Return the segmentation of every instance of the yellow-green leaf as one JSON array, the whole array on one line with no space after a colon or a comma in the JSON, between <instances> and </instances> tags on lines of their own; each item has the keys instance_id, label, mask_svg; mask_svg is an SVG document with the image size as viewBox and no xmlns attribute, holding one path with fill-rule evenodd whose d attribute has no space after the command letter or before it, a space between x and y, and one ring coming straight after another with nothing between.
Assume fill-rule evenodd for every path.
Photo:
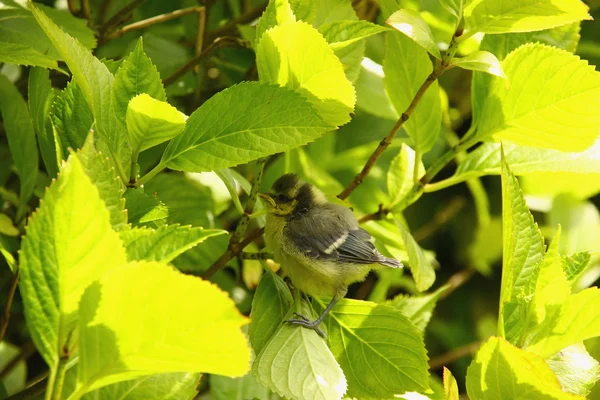
<instances>
[{"instance_id":1,"label":"yellow-green leaf","mask_svg":"<svg viewBox=\"0 0 600 400\"><path fill-rule=\"evenodd\" d=\"M468 2L464 10L464 15L466 27L471 33L480 32L496 34L500 33L537 31L563 25L581 20L592 19L588 13L588 8L581 0L474 0Z\"/></svg>"},{"instance_id":2,"label":"yellow-green leaf","mask_svg":"<svg viewBox=\"0 0 600 400\"><path fill-rule=\"evenodd\" d=\"M408 9L401 9L390 16L386 21L386 23L407 36L413 40L422 47L429 53L438 59L441 59L441 55L430 28L418 12Z\"/></svg>"},{"instance_id":3,"label":"yellow-green leaf","mask_svg":"<svg viewBox=\"0 0 600 400\"><path fill-rule=\"evenodd\" d=\"M87 289L81 301L79 327L80 340L77 393L83 393L112 383L157 373L176 372L205 372L231 376L242 376L250 369L250 349L245 336L239 328L248 323L249 319L241 315L228 295L213 284L196 277L185 275L167 265L156 262L134 262L113 270Z\"/></svg>"},{"instance_id":4,"label":"yellow-green leaf","mask_svg":"<svg viewBox=\"0 0 600 400\"><path fill-rule=\"evenodd\" d=\"M128 104L126 115L126 122L130 143L133 149L142 151L171 139L181 133L185 125L186 116L175 108L166 102L154 99L147 94L143 93L131 99Z\"/></svg>"},{"instance_id":5,"label":"yellow-green leaf","mask_svg":"<svg viewBox=\"0 0 600 400\"><path fill-rule=\"evenodd\" d=\"M304 94L316 107L324 121L335 126L340 126L350 121L350 113L354 111L355 99L354 87L346 77L341 63L321 33L305 22L292 22L270 29L264 33L257 47L257 65L261 82L270 83L276 83L282 86L288 86Z\"/></svg>"},{"instance_id":6,"label":"yellow-green leaf","mask_svg":"<svg viewBox=\"0 0 600 400\"><path fill-rule=\"evenodd\" d=\"M600 124L600 73L576 56L566 51L537 43L523 45L508 55L503 62L503 68L509 82L495 78L485 104L478 126L478 135L483 138L492 136L497 140L506 140L520 145L555 149L563 151L582 151L591 146L597 137Z\"/></svg>"},{"instance_id":7,"label":"yellow-green leaf","mask_svg":"<svg viewBox=\"0 0 600 400\"><path fill-rule=\"evenodd\" d=\"M78 158L72 155L63 167L57 180L49 187L40 206L28 224L22 246L20 269L21 273L20 286L25 308L25 315L36 347L50 366L54 365L67 337L75 327L79 300L88 285L109 270L126 262L126 253L117 233L111 229L109 213L96 188L85 173Z\"/></svg>"}]
</instances>

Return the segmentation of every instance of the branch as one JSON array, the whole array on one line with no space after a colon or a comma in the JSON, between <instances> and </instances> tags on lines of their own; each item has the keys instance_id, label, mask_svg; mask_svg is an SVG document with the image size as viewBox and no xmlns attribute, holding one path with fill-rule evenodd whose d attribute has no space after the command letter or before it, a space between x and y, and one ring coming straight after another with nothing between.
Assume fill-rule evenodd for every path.
<instances>
[{"instance_id":1,"label":"branch","mask_svg":"<svg viewBox=\"0 0 600 400\"><path fill-rule=\"evenodd\" d=\"M414 97L407 109L403 113L385 138L380 143L363 168L360 173L356 175L350 183L337 197L343 200L347 198L363 181L364 179L369 173L378 159L391 143L392 140L403 125L409 118L427 90L444 70L444 66L439 69L435 69L426 79L420 87Z\"/></svg>"},{"instance_id":2,"label":"branch","mask_svg":"<svg viewBox=\"0 0 600 400\"><path fill-rule=\"evenodd\" d=\"M104 41L105 33L111 30L129 18L134 9L146 1L147 0L134 0L125 6L113 15L109 20L99 27L100 36L103 42Z\"/></svg>"},{"instance_id":3,"label":"branch","mask_svg":"<svg viewBox=\"0 0 600 400\"><path fill-rule=\"evenodd\" d=\"M19 270L17 269L14 275L13 280L9 289L6 305L5 305L2 323L0 326L0 343L2 340L7 330L11 314L11 308L15 293L18 285L19 277Z\"/></svg>"},{"instance_id":4,"label":"branch","mask_svg":"<svg viewBox=\"0 0 600 400\"><path fill-rule=\"evenodd\" d=\"M437 369L449 364L461 358L476 352L481 345L481 341L477 341L454 349L437 357L430 360L429 365L430 369Z\"/></svg>"},{"instance_id":5,"label":"branch","mask_svg":"<svg viewBox=\"0 0 600 400\"><path fill-rule=\"evenodd\" d=\"M235 245L230 244L230 248L207 270L200 276L204 279L208 279L211 277L228 262L242 252L243 249L255 240L262 236L264 232L264 228L261 228L254 231L249 235L241 242Z\"/></svg>"},{"instance_id":6,"label":"branch","mask_svg":"<svg viewBox=\"0 0 600 400\"><path fill-rule=\"evenodd\" d=\"M176 10L170 13L162 14L133 23L125 26L108 35L107 38L112 39L118 38L127 33L131 31L142 29L146 28L155 24L164 22L190 14L195 13L199 13L204 10L204 6L196 6L187 8Z\"/></svg>"},{"instance_id":7,"label":"branch","mask_svg":"<svg viewBox=\"0 0 600 400\"><path fill-rule=\"evenodd\" d=\"M234 32L237 25L242 24L248 23L260 17L265 10L269 2L265 2L265 3L254 8L236 18L232 20L228 23L216 29L209 33L209 40Z\"/></svg>"},{"instance_id":8,"label":"branch","mask_svg":"<svg viewBox=\"0 0 600 400\"><path fill-rule=\"evenodd\" d=\"M214 50L227 45L233 45L244 48L249 46L248 42L239 38L230 36L223 37L218 37L200 53L183 66L181 67L171 75L163 80L163 84L166 86L173 83L190 70L204 58Z\"/></svg>"}]
</instances>

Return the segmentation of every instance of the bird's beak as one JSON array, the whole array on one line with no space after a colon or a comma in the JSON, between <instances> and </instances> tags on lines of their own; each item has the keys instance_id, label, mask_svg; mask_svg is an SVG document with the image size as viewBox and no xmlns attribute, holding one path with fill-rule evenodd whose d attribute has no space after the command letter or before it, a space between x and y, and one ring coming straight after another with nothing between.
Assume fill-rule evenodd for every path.
<instances>
[{"instance_id":1,"label":"bird's beak","mask_svg":"<svg viewBox=\"0 0 600 400\"><path fill-rule=\"evenodd\" d=\"M260 197L266 201L272 206L275 207L276 205L276 204L273 198L268 194L259 192L258 195Z\"/></svg>"}]
</instances>

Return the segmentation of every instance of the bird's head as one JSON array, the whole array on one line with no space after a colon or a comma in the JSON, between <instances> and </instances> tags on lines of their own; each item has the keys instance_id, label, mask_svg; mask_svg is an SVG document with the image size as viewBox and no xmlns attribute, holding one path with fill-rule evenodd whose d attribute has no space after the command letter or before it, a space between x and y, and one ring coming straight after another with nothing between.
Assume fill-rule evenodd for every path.
<instances>
[{"instance_id":1,"label":"bird's head","mask_svg":"<svg viewBox=\"0 0 600 400\"><path fill-rule=\"evenodd\" d=\"M269 193L259 193L259 196L264 199L268 212L272 214L285 217L297 213L306 212L316 205L326 201L324 195L317 189L300 179L294 174L290 173L282 176L275 181Z\"/></svg>"}]
</instances>

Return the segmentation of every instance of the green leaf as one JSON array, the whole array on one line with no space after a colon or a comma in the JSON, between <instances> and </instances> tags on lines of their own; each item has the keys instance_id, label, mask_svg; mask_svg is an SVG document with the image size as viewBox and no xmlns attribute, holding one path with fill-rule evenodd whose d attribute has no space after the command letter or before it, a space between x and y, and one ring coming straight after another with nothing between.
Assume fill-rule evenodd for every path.
<instances>
[{"instance_id":1,"label":"green leaf","mask_svg":"<svg viewBox=\"0 0 600 400\"><path fill-rule=\"evenodd\" d=\"M316 10L315 21L312 22L314 26L319 27L333 21L342 20L359 20L350 2L343 0L314 0L316 4Z\"/></svg>"},{"instance_id":2,"label":"green leaf","mask_svg":"<svg viewBox=\"0 0 600 400\"><path fill-rule=\"evenodd\" d=\"M582 342L568 347L548 359L547 362L556 375L563 389L568 392L583 396L589 395L596 382L600 373L600 368L599 364L587 351Z\"/></svg>"},{"instance_id":3,"label":"green leaf","mask_svg":"<svg viewBox=\"0 0 600 400\"><path fill-rule=\"evenodd\" d=\"M21 352L18 347L11 344L4 340L0 343L0 370L8 372L2 378L0 382L0 386L3 385L6 392L4 398L8 398L9 395L15 394L25 388L27 376L27 367L24 359L20 359L11 371L6 371L5 367L14 360L16 360ZM0 397L2 394L2 390L0 387Z\"/></svg>"},{"instance_id":4,"label":"green leaf","mask_svg":"<svg viewBox=\"0 0 600 400\"><path fill-rule=\"evenodd\" d=\"M129 137L129 141L134 151L142 151L171 139L178 135L183 131L185 124L186 116L168 103L154 99L146 93L137 96L130 100L127 108L126 121Z\"/></svg>"},{"instance_id":5,"label":"green leaf","mask_svg":"<svg viewBox=\"0 0 600 400\"><path fill-rule=\"evenodd\" d=\"M210 188L199 183L186 175L180 174L160 174L153 179L149 183L145 184L145 191L158 197L158 199L168 207L168 218L167 222L170 224L175 223L210 228L215 227L215 206L212 197Z\"/></svg>"},{"instance_id":6,"label":"green leaf","mask_svg":"<svg viewBox=\"0 0 600 400\"><path fill-rule=\"evenodd\" d=\"M30 3L30 10L48 37L52 42L69 68L77 85L81 90L87 103L92 111L95 122L95 130L108 148L110 158L115 164L122 180L127 181L127 169L129 165L129 147L124 144L122 139L125 135L125 126L117 117L115 112L116 102L113 98L112 90L114 78L105 65L99 60L83 45L77 40L63 31L38 8Z\"/></svg>"},{"instance_id":7,"label":"green leaf","mask_svg":"<svg viewBox=\"0 0 600 400\"><path fill-rule=\"evenodd\" d=\"M250 324L248 333L252 347L257 354L261 352L264 347L275 333L288 312L293 301L292 296L287 286L279 276L267 269L260 281L254 295L250 317L252 322Z\"/></svg>"},{"instance_id":8,"label":"green leaf","mask_svg":"<svg viewBox=\"0 0 600 400\"><path fill-rule=\"evenodd\" d=\"M432 33L427 23L418 12L408 9L401 9L392 14L386 21L386 23L405 35L427 51L429 53L441 61L441 55Z\"/></svg>"},{"instance_id":9,"label":"green leaf","mask_svg":"<svg viewBox=\"0 0 600 400\"><path fill-rule=\"evenodd\" d=\"M600 336L600 289L596 287L592 287L570 296L563 304L560 315L554 320L552 325L543 337L539 337L538 341L528 346L527 350L538 354L542 357L546 358L551 356L564 348L582 341L589 338Z\"/></svg>"},{"instance_id":10,"label":"green leaf","mask_svg":"<svg viewBox=\"0 0 600 400\"><path fill-rule=\"evenodd\" d=\"M574 283L583 273L589 265L591 260L591 256L589 252L579 252L581 253L576 253L569 256L562 256L563 266L564 271L567 278L569 282Z\"/></svg>"},{"instance_id":11,"label":"green leaf","mask_svg":"<svg viewBox=\"0 0 600 400\"><path fill-rule=\"evenodd\" d=\"M598 209L592 202L584 200L579 200L568 194L563 194L554 198L550 212L548 215L548 222L551 227L560 224L563 232L563 239L561 242L560 250L562 254L570 254L583 251L590 251L594 252L598 251L598 245L600 242L600 213Z\"/></svg>"},{"instance_id":12,"label":"green leaf","mask_svg":"<svg viewBox=\"0 0 600 400\"><path fill-rule=\"evenodd\" d=\"M248 82L236 85L222 91L207 101L188 118L184 131L170 142L160 162L172 169L199 172L228 167L244 163L269 155L288 150L307 143L317 138L329 128L320 118L313 107L301 94L287 88Z\"/></svg>"},{"instance_id":13,"label":"green leaf","mask_svg":"<svg viewBox=\"0 0 600 400\"><path fill-rule=\"evenodd\" d=\"M60 70L55 62L60 59L60 55L34 18L31 12L20 4L4 2L3 6L0 10L0 49L0 61L25 65L32 65ZM92 30L88 27L86 19L77 19L67 10L59 10L38 3L39 8L43 10L54 22L71 35L76 37L87 47L91 49L95 47L96 41Z\"/></svg>"},{"instance_id":14,"label":"green leaf","mask_svg":"<svg viewBox=\"0 0 600 400\"><path fill-rule=\"evenodd\" d=\"M326 123L333 126L340 126L350 121L350 113L354 111L355 99L355 94L353 86L345 76L343 66L321 34L311 26L303 22L294 22L272 28L263 35L257 47L257 66L261 83L273 83L292 88L308 97ZM311 63L306 63L305 59L310 59Z\"/></svg>"},{"instance_id":15,"label":"green leaf","mask_svg":"<svg viewBox=\"0 0 600 400\"><path fill-rule=\"evenodd\" d=\"M56 133L64 150L70 148L75 150L82 147L94 122L94 118L92 112L87 104L83 93L75 83L71 80L63 91L57 93L52 104L51 118Z\"/></svg>"},{"instance_id":16,"label":"green leaf","mask_svg":"<svg viewBox=\"0 0 600 400\"><path fill-rule=\"evenodd\" d=\"M391 209L397 204L401 202L410 191L414 184L413 175L414 177L415 156L415 152L407 145L403 142L400 152L395 156L390 165L387 174L387 183L388 193L391 199L388 207ZM425 173L425 169L422 162L419 159L418 168L419 168L418 177L422 177Z\"/></svg>"},{"instance_id":17,"label":"green leaf","mask_svg":"<svg viewBox=\"0 0 600 400\"><path fill-rule=\"evenodd\" d=\"M389 119L394 121L398 119L398 115L391 102L385 90L384 81L384 75L382 66L376 63L370 59L366 57L362 60L358 78L355 82L355 86L357 95L357 108L367 112L378 117Z\"/></svg>"},{"instance_id":18,"label":"green leaf","mask_svg":"<svg viewBox=\"0 0 600 400\"><path fill-rule=\"evenodd\" d=\"M502 278L498 327L498 334L512 343L519 343L522 338L526 327L521 323L525 312L522 297L532 294L535 290L535 286L530 286L531 281L535 282L540 265L543 261L545 248L543 238L528 209L517 179L512 173L504 158L503 160L502 177L502 210L503 232L503 253Z\"/></svg>"},{"instance_id":19,"label":"green leaf","mask_svg":"<svg viewBox=\"0 0 600 400\"><path fill-rule=\"evenodd\" d=\"M19 204L18 217L24 215L26 206L33 193L38 171L38 155L36 139L32 121L27 105L23 98L17 89L4 75L0 74L0 109L9 146L11 155L16 167L20 182Z\"/></svg>"},{"instance_id":20,"label":"green leaf","mask_svg":"<svg viewBox=\"0 0 600 400\"><path fill-rule=\"evenodd\" d=\"M128 215L128 221L134 226L141 226L160 227L166 224L166 220L169 214L169 210L166 205L162 202L154 195L147 194L143 188L130 188L124 193Z\"/></svg>"},{"instance_id":21,"label":"green leaf","mask_svg":"<svg viewBox=\"0 0 600 400\"><path fill-rule=\"evenodd\" d=\"M574 172L590 174L600 174L600 141L597 141L593 146L581 152L565 152L557 150L522 146L507 143L503 144L506 161L515 175L523 175L541 172ZM497 143L485 143L469 154L460 164L453 178L457 183L470 178L501 173L501 145Z\"/></svg>"},{"instance_id":22,"label":"green leaf","mask_svg":"<svg viewBox=\"0 0 600 400\"><path fill-rule=\"evenodd\" d=\"M138 262L125 265L107 274L87 289L80 303L79 334L80 338L77 392L82 393L113 383L156 373L187 371L192 372L205 372L233 376L242 376L248 371L250 360L250 349L240 327L248 322L247 318L241 315L228 295L212 284L192 276L186 276L166 265L155 262Z\"/></svg>"},{"instance_id":23,"label":"green leaf","mask_svg":"<svg viewBox=\"0 0 600 400\"><path fill-rule=\"evenodd\" d=\"M468 398L482 400L503 400L507 399L518 400L576 400L585 398L563 392L556 376L545 361L540 357L534 354L516 347L501 338L492 337L480 348L475 359L468 368L466 384Z\"/></svg>"},{"instance_id":24,"label":"green leaf","mask_svg":"<svg viewBox=\"0 0 600 400\"><path fill-rule=\"evenodd\" d=\"M409 231L399 219L395 218L396 225L401 235L408 254L409 262L409 266L412 274L415 281L417 290L421 292L427 290L435 281L435 272L432 263L426 256L422 248L418 244L412 236Z\"/></svg>"},{"instance_id":25,"label":"green leaf","mask_svg":"<svg viewBox=\"0 0 600 400\"><path fill-rule=\"evenodd\" d=\"M156 67L144 52L142 38L140 37L133 51L124 59L115 75L114 82L114 89L113 93L115 101L115 110L120 120L124 123L130 100L139 95L145 93L154 99L164 102L167 100L166 95L159 72ZM132 142L132 148L136 147Z\"/></svg>"},{"instance_id":26,"label":"green leaf","mask_svg":"<svg viewBox=\"0 0 600 400\"><path fill-rule=\"evenodd\" d=\"M0 213L0 234L3 234L9 236L18 236L19 232L18 228L14 226L13 222L9 216L3 213Z\"/></svg>"},{"instance_id":27,"label":"green leaf","mask_svg":"<svg viewBox=\"0 0 600 400\"><path fill-rule=\"evenodd\" d=\"M332 49L337 50L341 49L366 38L389 30L389 28L366 21L362 20L341 20L339 21L333 21L319 27L319 31L324 37Z\"/></svg>"},{"instance_id":28,"label":"green leaf","mask_svg":"<svg viewBox=\"0 0 600 400\"><path fill-rule=\"evenodd\" d=\"M266 400L275 399L270 390L259 383L251 373L239 378L233 378L216 375L209 375L210 397L213 400L238 400L251 399Z\"/></svg>"},{"instance_id":29,"label":"green leaf","mask_svg":"<svg viewBox=\"0 0 600 400\"><path fill-rule=\"evenodd\" d=\"M51 178L57 177L58 169L58 163L54 141L54 137L50 122L50 109L53 98L53 94L48 70L40 67L34 67L29 71L28 94L28 100L29 110L32 120L34 130L36 134L41 154L48 173Z\"/></svg>"},{"instance_id":30,"label":"green leaf","mask_svg":"<svg viewBox=\"0 0 600 400\"><path fill-rule=\"evenodd\" d=\"M560 235L560 226L547 251L541 264L539 264L538 270L530 282L530 288L533 287L533 298L531 304L533 318L528 318L527 322L531 322L533 326L539 327L543 323L544 319L553 317L552 313L559 309L564 301L571 295L571 286L563 270L563 266L562 259L558 251ZM526 296L529 294L526 290L523 294ZM525 325L527 329L530 326Z\"/></svg>"},{"instance_id":31,"label":"green leaf","mask_svg":"<svg viewBox=\"0 0 600 400\"><path fill-rule=\"evenodd\" d=\"M94 136L90 133L83 146L76 154L80 161L84 170L98 190L101 198L104 202L110 214L110 220L113 230L119 231L127 228L128 217L125 208L125 199L123 196L125 192L125 187L122 181L118 178L112 165L107 158L95 149L94 142Z\"/></svg>"},{"instance_id":32,"label":"green leaf","mask_svg":"<svg viewBox=\"0 0 600 400\"><path fill-rule=\"evenodd\" d=\"M456 380L450 371L445 366L443 369L443 382L444 396L444 400L460 400L459 394L458 387Z\"/></svg>"},{"instance_id":33,"label":"green leaf","mask_svg":"<svg viewBox=\"0 0 600 400\"><path fill-rule=\"evenodd\" d=\"M442 294L448 289L448 286L443 286L432 293L419 296L410 296L402 294L398 295L393 299L387 302L387 304L401 311L413 324L422 334L430 320L437 302Z\"/></svg>"},{"instance_id":34,"label":"green leaf","mask_svg":"<svg viewBox=\"0 0 600 400\"><path fill-rule=\"evenodd\" d=\"M222 180L226 187L230 195L236 209L240 214L244 214L245 210L240 201L239 196L238 187L242 185L235 177L235 171L231 169L221 169L213 172ZM245 192L249 193L248 189L244 188Z\"/></svg>"},{"instance_id":35,"label":"green leaf","mask_svg":"<svg viewBox=\"0 0 600 400\"><path fill-rule=\"evenodd\" d=\"M204 229L199 227L181 226L176 224L161 227L155 230L155 229L145 227L141 228L135 228L121 232L121 237L127 252L127 257L129 261L152 261L169 262L179 255L201 243L207 238L227 233L227 231L214 229Z\"/></svg>"},{"instance_id":36,"label":"green leaf","mask_svg":"<svg viewBox=\"0 0 600 400\"><path fill-rule=\"evenodd\" d=\"M539 42L563 49L571 52L575 52L579 40L580 22L574 23L551 29L541 31L526 33L510 33L494 35L485 35L480 45L480 50L489 52L495 55L499 60L503 60L508 54L523 44L530 42L534 43ZM474 125L478 121L484 108L485 102L488 100L490 91L494 80L493 76L486 73L474 72L472 86L473 120Z\"/></svg>"},{"instance_id":37,"label":"green leaf","mask_svg":"<svg viewBox=\"0 0 600 400\"><path fill-rule=\"evenodd\" d=\"M9 267L10 270L13 274L17 272L18 266L16 261L14 257L11 253L7 248L8 247L5 241L0 234L0 253L4 258Z\"/></svg>"},{"instance_id":38,"label":"green leaf","mask_svg":"<svg viewBox=\"0 0 600 400\"><path fill-rule=\"evenodd\" d=\"M398 32L388 32L386 36L385 49L386 53L383 65L385 76L385 84L387 93L398 115L405 112L420 87L431 73L433 67L428 55L421 47L408 37ZM424 94L410 117L402 126L412 140L412 147L421 154L425 153L433 147L439 135L441 123L441 106L438 82L434 81Z\"/></svg>"},{"instance_id":39,"label":"green leaf","mask_svg":"<svg viewBox=\"0 0 600 400\"><path fill-rule=\"evenodd\" d=\"M30 220L22 244L20 264L20 287L25 309L26 320L34 342L38 350L50 367L54 367L66 343L67 338L75 327L79 299L88 285L109 270L126 262L125 250L117 234L111 229L108 212L96 188L85 173L80 161L72 155L63 167L57 180L50 185L39 208Z\"/></svg>"},{"instance_id":40,"label":"green leaf","mask_svg":"<svg viewBox=\"0 0 600 400\"><path fill-rule=\"evenodd\" d=\"M117 383L111 384L85 394L82 398L84 400L145 400L149 399L174 400L191 400L195 398L198 392L198 388L200 378L200 374L196 373L178 372L180 373L170 373L150 375L139 378Z\"/></svg>"},{"instance_id":41,"label":"green leaf","mask_svg":"<svg viewBox=\"0 0 600 400\"><path fill-rule=\"evenodd\" d=\"M499 2L495 0L475 0L467 3L464 12L465 25L467 30L473 33L480 32L496 34L510 32L523 32L536 31L555 27L582 20L592 19L588 13L588 8L581 0L511 0Z\"/></svg>"},{"instance_id":42,"label":"green leaf","mask_svg":"<svg viewBox=\"0 0 600 400\"><path fill-rule=\"evenodd\" d=\"M281 396L295 400L310 399L319 399L326 400L341 399L346 391L346 380L342 371L325 342L315 331L287 324L281 324L275 334L262 350L255 360L252 369L254 375L258 381ZM312 313L310 307L306 302L302 301L302 314L311 319ZM291 310L285 318L292 316Z\"/></svg>"},{"instance_id":43,"label":"green leaf","mask_svg":"<svg viewBox=\"0 0 600 400\"><path fill-rule=\"evenodd\" d=\"M409 320L398 310L386 305L380 305L370 302L347 299L342 299L330 312L325 321L327 327L329 347L347 376L348 384L348 397L363 398L388 398L396 394L411 391L419 391L428 389L428 369L426 352L421 334ZM326 306L322 300L317 300L322 309Z\"/></svg>"},{"instance_id":44,"label":"green leaf","mask_svg":"<svg viewBox=\"0 0 600 400\"><path fill-rule=\"evenodd\" d=\"M495 79L482 113L477 130L478 137L483 138L492 137L497 140L506 140L521 145L556 149L563 151L583 151L592 145L598 135L597 128L600 123L600 116L596 111L600 103L600 74L577 57L565 51L539 44L526 44L509 54L503 62L503 68L509 82L509 87L506 81Z\"/></svg>"},{"instance_id":45,"label":"green leaf","mask_svg":"<svg viewBox=\"0 0 600 400\"><path fill-rule=\"evenodd\" d=\"M506 78L499 60L498 60L494 54L486 51L477 51L460 58L452 58L449 66L454 66L469 70L480 71L503 78Z\"/></svg>"},{"instance_id":46,"label":"green leaf","mask_svg":"<svg viewBox=\"0 0 600 400\"><path fill-rule=\"evenodd\" d=\"M3 41L0 41L0 62L12 64L31 66L35 66L62 71L59 67L55 59L27 45L18 43L11 43Z\"/></svg>"}]
</instances>

